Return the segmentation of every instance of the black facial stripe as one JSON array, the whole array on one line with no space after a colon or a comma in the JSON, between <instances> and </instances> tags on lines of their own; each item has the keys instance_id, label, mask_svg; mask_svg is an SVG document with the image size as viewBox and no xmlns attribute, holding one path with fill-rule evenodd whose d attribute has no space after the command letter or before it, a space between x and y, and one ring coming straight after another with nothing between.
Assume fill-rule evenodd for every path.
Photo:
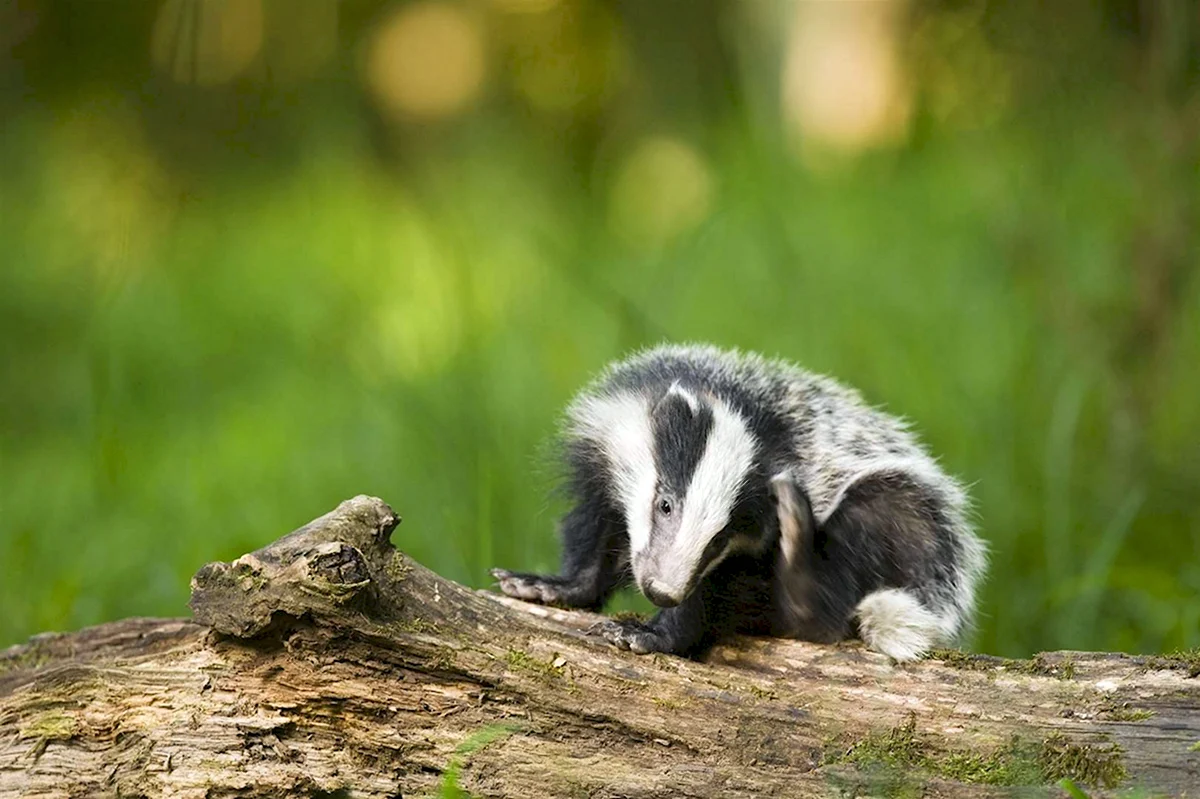
<instances>
[{"instance_id":1,"label":"black facial stripe","mask_svg":"<svg viewBox=\"0 0 1200 799\"><path fill-rule=\"evenodd\" d=\"M700 402L694 413L686 397L676 393L668 393L656 406L653 413L653 423L656 464L660 478L667 487L680 496L684 493L704 451L713 425L713 411L707 404Z\"/></svg>"},{"instance_id":2,"label":"black facial stripe","mask_svg":"<svg viewBox=\"0 0 1200 799\"><path fill-rule=\"evenodd\" d=\"M783 379L773 379L764 384L759 381L760 375L754 370L730 370L705 355L660 354L657 358L639 363L638 367L624 369L611 376L612 386L638 391L655 390L661 391L676 382L695 393L710 393L719 397L742 417L757 440L764 443L785 442L790 446L792 422L776 409L786 404L785 396L789 390L789 382Z\"/></svg>"},{"instance_id":3,"label":"black facial stripe","mask_svg":"<svg viewBox=\"0 0 1200 799\"><path fill-rule=\"evenodd\" d=\"M709 542L704 551L697 569L698 573L704 571L712 561L718 557L723 553L735 534L735 532L732 527L728 526L719 533Z\"/></svg>"}]
</instances>

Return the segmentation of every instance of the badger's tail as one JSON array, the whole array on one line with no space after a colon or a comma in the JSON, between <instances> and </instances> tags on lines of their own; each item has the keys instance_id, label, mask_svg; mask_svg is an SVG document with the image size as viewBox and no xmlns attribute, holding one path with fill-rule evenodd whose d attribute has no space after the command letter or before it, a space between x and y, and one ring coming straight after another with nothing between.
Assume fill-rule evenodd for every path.
<instances>
[{"instance_id":1,"label":"badger's tail","mask_svg":"<svg viewBox=\"0 0 1200 799\"><path fill-rule=\"evenodd\" d=\"M929 610L915 594L905 589L884 589L869 594L857 605L856 612L860 635L866 646L889 656L898 661L906 661L919 658L932 648L952 641L956 631L947 633L947 619Z\"/></svg>"}]
</instances>

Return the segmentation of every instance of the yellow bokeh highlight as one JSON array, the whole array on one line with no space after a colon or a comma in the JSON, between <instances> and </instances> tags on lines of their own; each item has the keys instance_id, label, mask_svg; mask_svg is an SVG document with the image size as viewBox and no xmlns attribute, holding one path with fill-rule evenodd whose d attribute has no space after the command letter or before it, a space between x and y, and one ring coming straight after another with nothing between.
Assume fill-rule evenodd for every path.
<instances>
[{"instance_id":1,"label":"yellow bokeh highlight","mask_svg":"<svg viewBox=\"0 0 1200 799\"><path fill-rule=\"evenodd\" d=\"M653 247L664 245L703 221L710 212L714 193L713 178L704 157L691 145L678 139L666 137L650 137L635 146L619 167L610 198L610 216L612 225L618 234L635 245Z\"/></svg>"},{"instance_id":2,"label":"yellow bokeh highlight","mask_svg":"<svg viewBox=\"0 0 1200 799\"><path fill-rule=\"evenodd\" d=\"M825 145L851 153L897 140L906 132L911 108L911 91L902 74L896 43L899 11L904 4L895 2L826 2L797 4L788 40L781 85L783 113L789 131L805 143Z\"/></svg>"},{"instance_id":3,"label":"yellow bokeh highlight","mask_svg":"<svg viewBox=\"0 0 1200 799\"><path fill-rule=\"evenodd\" d=\"M384 111L396 118L412 117L430 119L452 116L466 109L481 93L486 73L484 34L477 20L459 7L444 2L420 2L401 7L382 23L368 47L365 68L367 85Z\"/></svg>"},{"instance_id":4,"label":"yellow bokeh highlight","mask_svg":"<svg viewBox=\"0 0 1200 799\"><path fill-rule=\"evenodd\" d=\"M45 142L44 174L48 187L49 217L60 221L53 243L62 249L64 263L80 263L79 253L102 280L119 282L128 274L144 267L168 225L173 186L155 158L135 109L123 98L95 97L80 103L52 127Z\"/></svg>"},{"instance_id":5,"label":"yellow bokeh highlight","mask_svg":"<svg viewBox=\"0 0 1200 799\"><path fill-rule=\"evenodd\" d=\"M940 125L960 129L974 129L995 123L1010 110L1013 90L1013 66L1009 58L990 41L984 27L982 6L967 4L963 8L924 16L908 38L905 53L919 83L924 108Z\"/></svg>"},{"instance_id":6,"label":"yellow bokeh highlight","mask_svg":"<svg viewBox=\"0 0 1200 799\"><path fill-rule=\"evenodd\" d=\"M411 379L438 373L460 354L469 336L501 326L540 282L543 266L537 253L518 236L498 232L485 252L464 255L455 244L414 211L397 204L394 219L380 218L370 223L371 233L381 236L382 247L374 255L372 286L361 337L353 342L354 358L361 361L360 367L380 379L396 376Z\"/></svg>"},{"instance_id":7,"label":"yellow bokeh highlight","mask_svg":"<svg viewBox=\"0 0 1200 799\"><path fill-rule=\"evenodd\" d=\"M165 0L159 10L152 29L151 42L151 56L156 67L177 82L208 86L227 83L245 72L256 60L262 51L264 38L264 13L262 0Z\"/></svg>"},{"instance_id":8,"label":"yellow bokeh highlight","mask_svg":"<svg viewBox=\"0 0 1200 799\"><path fill-rule=\"evenodd\" d=\"M491 4L498 10L505 13L522 14L536 14L545 12L561 5L562 0L491 0Z\"/></svg>"},{"instance_id":9,"label":"yellow bokeh highlight","mask_svg":"<svg viewBox=\"0 0 1200 799\"><path fill-rule=\"evenodd\" d=\"M516 92L538 111L549 113L578 113L596 110L612 95L624 76L627 61L617 18L601 4L583 1L556 5L541 13L513 16L501 30L507 47L511 81Z\"/></svg>"}]
</instances>

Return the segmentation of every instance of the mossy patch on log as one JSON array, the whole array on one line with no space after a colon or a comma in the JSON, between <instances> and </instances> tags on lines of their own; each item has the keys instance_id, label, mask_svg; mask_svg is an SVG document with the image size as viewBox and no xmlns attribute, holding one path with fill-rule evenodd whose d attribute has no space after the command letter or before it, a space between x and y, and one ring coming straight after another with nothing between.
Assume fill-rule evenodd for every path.
<instances>
[{"instance_id":1,"label":"mossy patch on log","mask_svg":"<svg viewBox=\"0 0 1200 799\"><path fill-rule=\"evenodd\" d=\"M510 648L506 654L505 661L512 670L527 673L544 682L563 686L572 693L579 691L573 680L567 673L566 661L556 655L553 660L545 661L531 655L520 649Z\"/></svg>"},{"instance_id":2,"label":"mossy patch on log","mask_svg":"<svg viewBox=\"0 0 1200 799\"><path fill-rule=\"evenodd\" d=\"M74 736L78 730L79 725L78 721L74 716L59 710L49 710L35 716L20 728L18 737L24 739L37 739L60 740L68 739Z\"/></svg>"},{"instance_id":3,"label":"mossy patch on log","mask_svg":"<svg viewBox=\"0 0 1200 799\"><path fill-rule=\"evenodd\" d=\"M1065 778L1084 784L1105 788L1117 787L1127 776L1120 747L1114 743L1096 744L1073 743L1060 733L1054 733L1040 742L1026 741L1015 736L1005 745L985 754L973 752L940 749L928 738L918 733L915 715L910 715L906 722L887 731L873 732L850 743L834 741L826 750L823 765L851 764L866 770L918 771L933 776L962 783L1002 786L1046 785Z\"/></svg>"},{"instance_id":4,"label":"mossy patch on log","mask_svg":"<svg viewBox=\"0 0 1200 799\"><path fill-rule=\"evenodd\" d=\"M933 649L927 654L925 659L942 661L948 667L962 670L992 673L1003 671L1017 674L1054 677L1063 680L1072 680L1075 675L1075 662L1069 655L1057 661L1052 660L1042 652L1029 659L1014 659L968 653L954 649Z\"/></svg>"},{"instance_id":5,"label":"mossy patch on log","mask_svg":"<svg viewBox=\"0 0 1200 799\"><path fill-rule=\"evenodd\" d=\"M1187 650L1180 650L1166 655L1153 657L1147 661L1146 668L1152 670L1171 670L1185 672L1190 679L1200 676L1200 647Z\"/></svg>"},{"instance_id":6,"label":"mossy patch on log","mask_svg":"<svg viewBox=\"0 0 1200 799\"><path fill-rule=\"evenodd\" d=\"M1123 761L1123 751L1120 746L1114 743L1099 745L1086 745L1073 743L1060 733L1054 733L1043 741L1039 755L1039 763L1047 782L1068 779L1078 783L1106 788L1115 788L1129 776Z\"/></svg>"},{"instance_id":7,"label":"mossy patch on log","mask_svg":"<svg viewBox=\"0 0 1200 799\"><path fill-rule=\"evenodd\" d=\"M71 740L79 731L80 724L75 716L57 709L52 709L35 715L19 728L18 740L31 740L36 742L31 753L35 761L39 758L51 742Z\"/></svg>"},{"instance_id":8,"label":"mossy patch on log","mask_svg":"<svg viewBox=\"0 0 1200 799\"><path fill-rule=\"evenodd\" d=\"M416 615L410 615L395 622L394 629L400 633L419 634L436 634L440 632L439 625L435 622Z\"/></svg>"},{"instance_id":9,"label":"mossy patch on log","mask_svg":"<svg viewBox=\"0 0 1200 799\"><path fill-rule=\"evenodd\" d=\"M14 647L8 651L15 654L0 653L0 674L23 669L36 669L50 662L52 657L36 645L31 644L20 647Z\"/></svg>"},{"instance_id":10,"label":"mossy patch on log","mask_svg":"<svg viewBox=\"0 0 1200 799\"><path fill-rule=\"evenodd\" d=\"M1038 766L1036 746L1022 743L1017 739L987 755L970 752L937 750L928 739L917 732L915 715L911 715L905 723L885 732L873 732L839 752L826 753L825 764L849 763L869 768L882 766L900 770L921 770L933 775L966 783L1006 786L1042 784L1046 782Z\"/></svg>"},{"instance_id":11,"label":"mossy patch on log","mask_svg":"<svg viewBox=\"0 0 1200 799\"><path fill-rule=\"evenodd\" d=\"M1131 706L1129 702L1119 704L1111 703L1100 710L1109 720L1121 722L1140 722L1155 717L1155 711Z\"/></svg>"}]
</instances>

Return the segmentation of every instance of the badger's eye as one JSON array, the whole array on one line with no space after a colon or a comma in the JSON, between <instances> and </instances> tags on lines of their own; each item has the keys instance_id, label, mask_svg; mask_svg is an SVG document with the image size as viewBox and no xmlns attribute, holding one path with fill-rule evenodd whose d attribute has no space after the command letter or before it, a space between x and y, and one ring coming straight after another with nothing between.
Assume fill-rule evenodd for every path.
<instances>
[{"instance_id":1,"label":"badger's eye","mask_svg":"<svg viewBox=\"0 0 1200 799\"><path fill-rule=\"evenodd\" d=\"M672 503L667 499L661 499L658 504L658 511L665 516L669 516L673 510Z\"/></svg>"}]
</instances>

